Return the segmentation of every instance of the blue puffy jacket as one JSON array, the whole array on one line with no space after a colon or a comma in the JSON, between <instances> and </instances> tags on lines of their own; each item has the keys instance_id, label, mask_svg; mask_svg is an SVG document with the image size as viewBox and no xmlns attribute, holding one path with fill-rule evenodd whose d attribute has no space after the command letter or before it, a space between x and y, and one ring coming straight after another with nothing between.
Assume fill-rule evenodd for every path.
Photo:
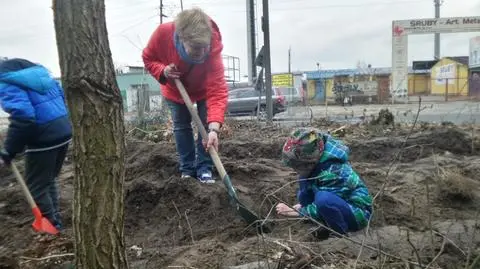
<instances>
[{"instance_id":1,"label":"blue puffy jacket","mask_svg":"<svg viewBox=\"0 0 480 269\"><path fill-rule=\"evenodd\" d=\"M6 61L0 62L0 104L3 110L9 114L10 123L4 145L5 150L11 155L14 156L26 149L26 152L42 151L52 149L66 144L70 142L72 135L72 130L65 101L63 90L57 81L52 78L46 68L23 59L11 59Z\"/></svg>"}]
</instances>

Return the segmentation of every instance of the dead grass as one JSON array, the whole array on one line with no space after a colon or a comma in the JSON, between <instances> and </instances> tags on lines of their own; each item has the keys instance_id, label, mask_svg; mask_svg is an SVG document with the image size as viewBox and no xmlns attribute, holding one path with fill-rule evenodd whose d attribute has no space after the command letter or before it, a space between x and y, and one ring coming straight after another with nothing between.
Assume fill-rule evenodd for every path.
<instances>
[{"instance_id":1,"label":"dead grass","mask_svg":"<svg viewBox=\"0 0 480 269\"><path fill-rule=\"evenodd\" d=\"M474 180L463 175L461 170L457 168L452 168L448 169L440 168L437 178L438 180L438 197L443 200L444 199L466 202L470 202L476 198L480 183Z\"/></svg>"}]
</instances>

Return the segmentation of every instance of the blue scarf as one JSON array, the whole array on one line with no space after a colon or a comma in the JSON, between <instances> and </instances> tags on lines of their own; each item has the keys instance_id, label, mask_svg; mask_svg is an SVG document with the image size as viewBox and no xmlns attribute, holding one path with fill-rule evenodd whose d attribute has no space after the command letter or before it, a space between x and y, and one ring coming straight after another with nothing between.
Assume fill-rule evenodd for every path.
<instances>
[{"instance_id":1,"label":"blue scarf","mask_svg":"<svg viewBox=\"0 0 480 269\"><path fill-rule=\"evenodd\" d=\"M180 40L178 35L175 31L174 33L174 41L176 49L182 59L183 60L188 63L191 64L201 64L206 60L209 55L208 51L201 60L195 60L190 57L186 51L186 50L183 44Z\"/></svg>"}]
</instances>

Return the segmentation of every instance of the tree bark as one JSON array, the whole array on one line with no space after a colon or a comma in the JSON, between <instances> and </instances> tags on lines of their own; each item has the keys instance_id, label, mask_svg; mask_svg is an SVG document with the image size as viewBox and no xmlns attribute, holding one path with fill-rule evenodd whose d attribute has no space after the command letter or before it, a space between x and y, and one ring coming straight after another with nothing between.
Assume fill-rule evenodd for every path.
<instances>
[{"instance_id":1,"label":"tree bark","mask_svg":"<svg viewBox=\"0 0 480 269\"><path fill-rule=\"evenodd\" d=\"M124 115L120 91L116 82L114 67L109 46L105 17L105 0L54 0L53 5L56 36L63 85L71 115L73 130L74 190L73 211L73 228L75 236L75 245L76 269L128 269L124 238L124 204L125 146Z\"/></svg>"}]
</instances>

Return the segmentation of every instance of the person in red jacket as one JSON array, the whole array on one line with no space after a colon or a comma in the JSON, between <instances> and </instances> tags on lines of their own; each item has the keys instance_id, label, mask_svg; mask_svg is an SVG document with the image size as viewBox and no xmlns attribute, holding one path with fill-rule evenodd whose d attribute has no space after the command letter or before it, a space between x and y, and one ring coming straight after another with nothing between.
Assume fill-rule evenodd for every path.
<instances>
[{"instance_id":1,"label":"person in red jacket","mask_svg":"<svg viewBox=\"0 0 480 269\"><path fill-rule=\"evenodd\" d=\"M202 183L214 183L212 172L212 161L207 151L211 146L218 150L218 133L223 122L228 100L228 88L224 76L224 67L221 53L223 49L221 33L216 23L200 9L194 8L183 11L177 15L174 21L162 24L155 30L142 54L145 67L152 76L159 81L162 94L171 112L177 151L180 158L180 171L183 178L197 177ZM174 82L176 78L180 79L187 90L192 102L196 103L199 115L208 131L208 138L203 139L199 132L196 146L197 156L195 150L195 145L191 122L191 116Z\"/></svg>"}]
</instances>

